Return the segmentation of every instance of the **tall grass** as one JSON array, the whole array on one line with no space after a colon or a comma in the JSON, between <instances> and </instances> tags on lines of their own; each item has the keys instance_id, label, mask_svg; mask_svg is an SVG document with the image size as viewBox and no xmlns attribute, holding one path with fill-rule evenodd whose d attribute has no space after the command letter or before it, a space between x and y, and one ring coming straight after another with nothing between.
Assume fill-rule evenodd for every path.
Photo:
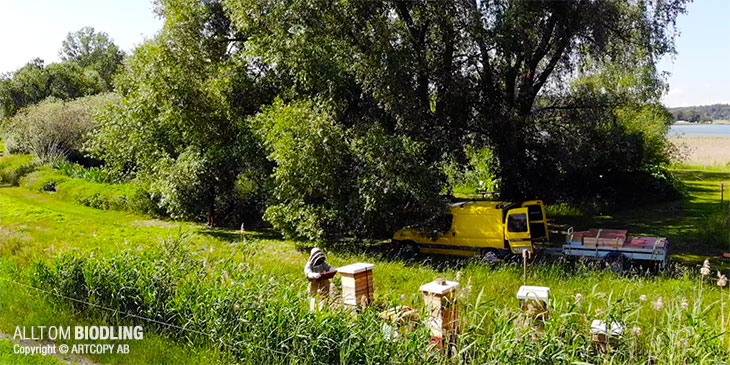
<instances>
[{"instance_id":1,"label":"tall grass","mask_svg":"<svg viewBox=\"0 0 730 365\"><path fill-rule=\"evenodd\" d=\"M707 215L702 222L699 228L700 237L703 243L706 243L718 247L726 248L730 253L730 208L726 205L722 205Z\"/></svg>"},{"instance_id":2,"label":"tall grass","mask_svg":"<svg viewBox=\"0 0 730 365\"><path fill-rule=\"evenodd\" d=\"M462 286L459 296L461 334L450 351L433 351L428 344L428 329L424 322L401 328L395 338L383 330L384 325L394 325L379 318L378 313L396 304L410 304L422 309L415 286L408 300L379 296L375 305L355 315L335 307L316 313L308 312L304 280L287 275L273 276L255 260L240 261L242 256L252 254L244 249L230 258L211 261L193 255L183 237L169 239L154 249L143 251L126 251L103 257L71 253L49 263L36 263L24 271L31 283L56 293L209 334L211 338L145 322L144 326L191 343L217 346L240 361L252 363L499 363L646 363L650 358L657 363L722 363L728 358L728 337L721 333L728 319L719 315L720 292L713 283L691 271L681 271L673 278L632 277L623 279L590 266L569 267L562 263L537 265L531 271L529 281L557 282L573 280L624 282L604 291L598 285L561 288L552 294L550 315L544 322L536 321L520 311L512 290L513 282L521 280L519 266L505 265L492 268L469 262L459 275ZM625 335L604 353L591 342L589 328L593 318L618 322L625 326ZM112 322L122 320L124 316L92 309L85 305L60 301L77 311ZM657 286L646 292L637 292L637 288ZM490 281L492 286L475 286ZM649 296L645 302L640 299L641 294Z\"/></svg>"}]
</instances>

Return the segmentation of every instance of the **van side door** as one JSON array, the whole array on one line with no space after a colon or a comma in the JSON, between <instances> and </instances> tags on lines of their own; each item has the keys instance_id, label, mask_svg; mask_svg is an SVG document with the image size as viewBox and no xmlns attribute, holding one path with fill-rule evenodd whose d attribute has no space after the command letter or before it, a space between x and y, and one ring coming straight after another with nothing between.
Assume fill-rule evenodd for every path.
<instances>
[{"instance_id":1,"label":"van side door","mask_svg":"<svg viewBox=\"0 0 730 365\"><path fill-rule=\"evenodd\" d=\"M528 208L515 208L508 211L505 219L504 230L505 230L504 235L509 244L512 253L519 253L526 250L527 251L532 252L532 241L530 233L529 216Z\"/></svg>"},{"instance_id":2,"label":"van side door","mask_svg":"<svg viewBox=\"0 0 730 365\"><path fill-rule=\"evenodd\" d=\"M524 201L521 206L528 209L528 218L530 227L530 231L533 241L539 240L548 241L549 239L549 232L544 204L541 200Z\"/></svg>"}]
</instances>

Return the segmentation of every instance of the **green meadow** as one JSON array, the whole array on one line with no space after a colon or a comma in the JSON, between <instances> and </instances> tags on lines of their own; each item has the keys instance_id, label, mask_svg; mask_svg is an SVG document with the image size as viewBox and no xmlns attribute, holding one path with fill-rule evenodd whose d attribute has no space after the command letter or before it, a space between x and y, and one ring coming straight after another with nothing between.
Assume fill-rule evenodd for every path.
<instances>
[{"instance_id":1,"label":"green meadow","mask_svg":"<svg viewBox=\"0 0 730 365\"><path fill-rule=\"evenodd\" d=\"M331 243L325 245L329 261L334 267L356 262L375 263L375 304L354 316L336 306L315 314L308 311L303 268L311 243L283 240L273 232L245 232L227 229L210 229L201 224L162 220L127 211L97 209L82 204L63 191L45 192L22 185L0 187L0 252L1 256L0 331L9 336L16 326L63 325L138 324L145 328L145 340L132 342L129 356L86 355L90 360L107 363L252 362L360 363L417 362L589 362L634 363L652 358L661 363L694 362L722 362L728 355L730 336L723 333L730 322L729 296L715 285L714 272L708 278L700 275L698 262L709 257L714 270L722 261L711 256L723 251L723 243L707 244L700 239L709 225L708 218L721 207L719 185L727 181L727 172L686 169L674 171L686 182L687 198L661 205L631 207L612 215L585 217L567 209L555 217L555 223L629 228L634 233L667 235L672 243L677 263L659 274L637 272L619 276L591 262L534 260L523 279L521 263L509 261L491 265L475 260L422 256L406 261L375 242L364 242L356 246ZM449 353L428 348L428 331L422 321L400 328L396 338L388 334L378 313L398 305L424 309L418 286L439 277L460 281L461 336ZM520 311L515 293L522 284L550 286L552 315L543 323L537 323ZM627 329L619 344L601 353L590 341L590 324L593 319L617 321ZM56 294L119 310L115 313L58 298ZM176 326L169 326L129 317L127 313ZM29 285L52 294L37 291L18 284Z\"/></svg>"}]
</instances>

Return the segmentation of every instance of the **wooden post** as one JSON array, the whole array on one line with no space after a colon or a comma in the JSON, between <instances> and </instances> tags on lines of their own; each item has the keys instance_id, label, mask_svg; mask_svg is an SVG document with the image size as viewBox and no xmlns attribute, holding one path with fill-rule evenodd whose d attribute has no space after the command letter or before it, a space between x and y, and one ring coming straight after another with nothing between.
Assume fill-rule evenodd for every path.
<instances>
[{"instance_id":1,"label":"wooden post","mask_svg":"<svg viewBox=\"0 0 730 365\"><path fill-rule=\"evenodd\" d=\"M522 251L523 263L523 284L526 284L527 266L528 251Z\"/></svg>"},{"instance_id":2,"label":"wooden post","mask_svg":"<svg viewBox=\"0 0 730 365\"><path fill-rule=\"evenodd\" d=\"M431 331L431 339L432 343L436 343L441 348L454 341L458 330L458 307L456 301L457 297L456 292L459 287L459 283L454 281L449 281L442 279L436 279L436 280L423 285L420 288L426 307L428 318L427 324Z\"/></svg>"},{"instance_id":3,"label":"wooden post","mask_svg":"<svg viewBox=\"0 0 730 365\"><path fill-rule=\"evenodd\" d=\"M369 305L373 303L373 287L374 285L372 271L375 265L367 263L355 263L337 269L341 276L343 304L354 307Z\"/></svg>"}]
</instances>

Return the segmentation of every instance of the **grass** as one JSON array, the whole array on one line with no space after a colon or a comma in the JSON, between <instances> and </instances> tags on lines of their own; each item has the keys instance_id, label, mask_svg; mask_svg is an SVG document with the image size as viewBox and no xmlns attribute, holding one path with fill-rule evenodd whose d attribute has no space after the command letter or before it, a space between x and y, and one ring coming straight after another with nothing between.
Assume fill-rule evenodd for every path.
<instances>
[{"instance_id":1,"label":"grass","mask_svg":"<svg viewBox=\"0 0 730 365\"><path fill-rule=\"evenodd\" d=\"M145 328L145 340L133 342L129 356L88 355L94 361L113 363L247 362L330 363L446 362L553 363L583 362L638 363L653 357L658 363L724 362L730 337L722 335L723 328L730 327L730 312L720 308L730 297L723 295L708 278L701 281L696 268L676 268L658 276L637 273L622 277L583 262L534 263L524 281L520 264L512 262L492 266L473 260L421 257L417 260L404 260L386 253L381 247L364 245L346 249L330 246L328 261L335 267L358 261L375 263L375 306L356 317L336 309L317 313L307 312L306 284L301 271L306 260L308 243L282 240L270 232L246 232L208 228L194 223L165 221L115 209L123 206L107 206L105 211L79 204L64 184L75 182L79 196L114 191L114 185L94 183L35 166L21 174L17 173L33 161L11 155L0 160L0 174L13 175L20 187L0 186L0 331L9 334L18 325L142 324ZM702 225L719 206L719 184L729 180L727 169L677 168L676 174L686 182L689 195L684 200L623 211L609 216L586 217L564 205L548 208L560 223L573 223L577 226L627 227L634 233L667 235L686 261L701 260L720 249L699 240ZM424 310L418 286L439 277L460 281L461 334L454 358L427 350L427 328L421 323L401 330L397 340L387 338L377 312L399 304ZM9 279L40 286L57 293L209 333L225 341L226 345L152 324L58 300L11 283ZM522 284L550 286L553 314L540 330L527 325L532 321L520 312L514 294ZM599 353L590 342L588 330L592 319L618 320L629 328L640 328L642 333L627 335L621 345L608 353ZM654 311L651 303L662 297L666 308ZM638 300L644 294L649 301Z\"/></svg>"},{"instance_id":2,"label":"grass","mask_svg":"<svg viewBox=\"0 0 730 365\"><path fill-rule=\"evenodd\" d=\"M337 311L316 315L306 312L305 285L301 271L307 256L304 243L286 241L260 233L248 233L244 239L238 231L211 230L196 224L156 220L124 212L93 209L19 187L0 187L0 251L4 256L2 278L19 278L33 270L38 259L54 271L66 256L83 259L84 282L127 275L110 275L108 271L95 271L99 262L117 262L121 272L143 272L157 266L153 253L168 239L181 236L196 268L185 273L201 272L195 281L181 273L170 276L171 296L166 299L138 299L138 307L149 312L155 303L176 311L174 318L191 318L194 328L217 331L221 336L255 343L284 352L286 356L247 351L243 345L231 355L214 344L172 340L181 336L145 324L145 340L135 343L134 357L122 356L111 357L89 356L97 362L203 362L226 361L226 356L236 356L240 361L315 362L310 346L337 362L383 362L400 358L407 362L440 361L444 358L423 359L413 354L428 354L423 326L392 344L383 337L376 310L355 319ZM519 313L514 294L523 282L518 264L504 264L494 267L473 261L423 257L421 261L404 261L364 247L347 251L332 249L327 258L335 267L356 261L375 262L375 307L380 310L396 304L423 308L418 286L437 277L460 280L463 286L472 289L463 293L463 341L458 348L472 362L535 362L548 358L558 362L585 361L636 362L654 355L662 362L725 358L720 327L718 302L721 294L710 283L700 286L694 270L664 277L620 276L581 264L539 264L530 270L526 284L551 286L554 314L542 333L520 326L525 319ZM0 330L8 334L16 325L49 324L97 324L124 320L49 299L4 282L0 291ZM590 319L616 317L629 326L642 328L645 334L628 338L625 346L610 355L598 354L587 339ZM212 313L230 313L236 297L243 303L255 302L241 318L259 318L242 328L235 316L210 317ZM650 302L639 302L640 295L647 295L651 301L663 296L668 311L652 311ZM245 291L232 289L225 276L244 284ZM106 291L134 287L130 285L110 285ZM578 309L574 297L579 292L585 297ZM683 297L690 302L689 310L680 309ZM686 344L662 350L675 340ZM104 286L93 290L101 298ZM287 336L302 333L302 338Z\"/></svg>"},{"instance_id":3,"label":"grass","mask_svg":"<svg viewBox=\"0 0 730 365\"><path fill-rule=\"evenodd\" d=\"M557 222L578 228L627 228L632 235L655 235L667 237L671 243L672 257L689 264L700 264L705 258L717 256L728 251L727 241L730 237L720 241L706 234L708 221L717 220L718 212L722 210L721 197L721 185L725 184L724 200L726 204L730 203L730 167L709 169L695 166L677 166L672 172L685 183L686 197L680 200L627 208L608 214L599 214L595 216L588 216L564 206L548 206L548 215Z\"/></svg>"}]
</instances>

